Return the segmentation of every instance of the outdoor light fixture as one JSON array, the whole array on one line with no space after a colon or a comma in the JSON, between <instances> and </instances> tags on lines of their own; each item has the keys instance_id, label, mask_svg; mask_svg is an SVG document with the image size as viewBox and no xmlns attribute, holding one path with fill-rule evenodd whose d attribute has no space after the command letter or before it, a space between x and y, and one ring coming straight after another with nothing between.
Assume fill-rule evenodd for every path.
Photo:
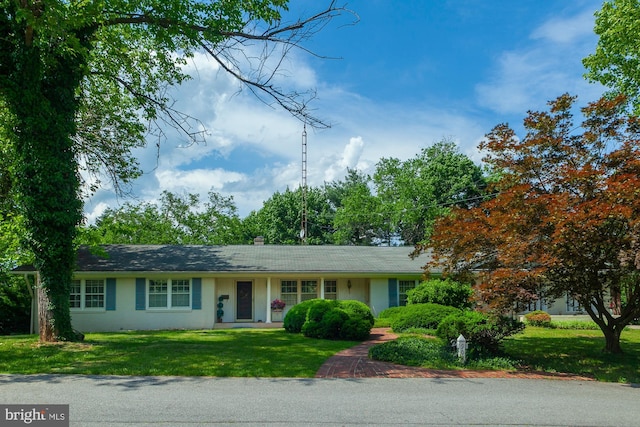
<instances>
[{"instance_id":1,"label":"outdoor light fixture","mask_svg":"<svg viewBox=\"0 0 640 427\"><path fill-rule=\"evenodd\" d=\"M349 294L352 286L352 285L350 280L348 280L347 285L349 292Z\"/></svg>"}]
</instances>

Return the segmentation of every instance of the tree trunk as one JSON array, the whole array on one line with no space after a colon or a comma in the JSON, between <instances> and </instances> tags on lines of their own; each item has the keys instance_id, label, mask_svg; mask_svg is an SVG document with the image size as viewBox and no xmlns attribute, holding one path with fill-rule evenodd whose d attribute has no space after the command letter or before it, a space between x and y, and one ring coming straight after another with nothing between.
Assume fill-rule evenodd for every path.
<instances>
[{"instance_id":1,"label":"tree trunk","mask_svg":"<svg viewBox=\"0 0 640 427\"><path fill-rule=\"evenodd\" d=\"M608 325L608 327L602 329L606 340L605 347L605 351L609 353L618 354L622 353L622 349L620 345L620 337L622 329L617 327L619 325Z\"/></svg>"},{"instance_id":2,"label":"tree trunk","mask_svg":"<svg viewBox=\"0 0 640 427\"><path fill-rule=\"evenodd\" d=\"M55 321L54 323L53 311L49 309L50 305L48 292L44 287L43 289L39 284L37 288L38 312L39 338L41 342L52 342L56 340L57 334L54 327Z\"/></svg>"},{"instance_id":3,"label":"tree trunk","mask_svg":"<svg viewBox=\"0 0 640 427\"><path fill-rule=\"evenodd\" d=\"M72 139L76 129L75 118L78 106L76 92L82 78L81 55L65 52L61 55L55 55L50 63L43 64L42 57L52 52L43 52L35 46L24 45L16 50L13 81L15 86L7 92L7 106L15 123L16 132L14 145L16 157L15 172L18 205L25 219L27 233L25 238L34 256L34 265L39 273L40 279L38 289L40 339L45 342L59 340L72 340L76 338L71 326L69 303L70 287L76 258L74 244L76 229L82 218L82 202L80 198L78 168Z\"/></svg>"}]
</instances>

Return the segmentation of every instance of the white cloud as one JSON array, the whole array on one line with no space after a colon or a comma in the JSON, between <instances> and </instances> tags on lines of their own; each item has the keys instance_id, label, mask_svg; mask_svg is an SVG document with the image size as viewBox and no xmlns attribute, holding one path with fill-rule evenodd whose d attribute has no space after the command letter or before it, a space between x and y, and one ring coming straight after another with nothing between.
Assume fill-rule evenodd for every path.
<instances>
[{"instance_id":1,"label":"white cloud","mask_svg":"<svg viewBox=\"0 0 640 427\"><path fill-rule=\"evenodd\" d=\"M574 16L566 18L553 18L544 23L533 31L531 35L531 39L543 39L553 43L569 44L570 43L580 42L586 38L590 38L593 32L594 24L594 11L590 8Z\"/></svg>"},{"instance_id":2,"label":"white cloud","mask_svg":"<svg viewBox=\"0 0 640 427\"><path fill-rule=\"evenodd\" d=\"M588 84L584 79L577 77L584 73L581 58L589 54L595 44L595 35L591 32L594 24L593 9L589 7L576 15L564 18L554 17L533 30L530 37L533 42L529 45L516 50L502 52L498 57L489 79L476 85L476 96L478 104L501 114L524 114L527 110L545 108L545 103L566 92L583 96L588 100L597 98L602 92L599 86Z\"/></svg>"}]
</instances>

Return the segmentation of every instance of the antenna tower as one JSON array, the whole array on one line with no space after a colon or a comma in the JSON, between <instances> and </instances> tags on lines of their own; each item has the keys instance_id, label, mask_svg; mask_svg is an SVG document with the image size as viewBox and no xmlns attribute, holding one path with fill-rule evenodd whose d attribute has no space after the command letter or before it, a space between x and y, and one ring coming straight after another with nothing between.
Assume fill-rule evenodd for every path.
<instances>
[{"instance_id":1,"label":"antenna tower","mask_svg":"<svg viewBox=\"0 0 640 427\"><path fill-rule=\"evenodd\" d=\"M308 230L307 221L307 137L306 124L305 122L302 134L302 179L301 183L302 203L301 228L300 233L301 243L306 245L307 239L307 234Z\"/></svg>"}]
</instances>

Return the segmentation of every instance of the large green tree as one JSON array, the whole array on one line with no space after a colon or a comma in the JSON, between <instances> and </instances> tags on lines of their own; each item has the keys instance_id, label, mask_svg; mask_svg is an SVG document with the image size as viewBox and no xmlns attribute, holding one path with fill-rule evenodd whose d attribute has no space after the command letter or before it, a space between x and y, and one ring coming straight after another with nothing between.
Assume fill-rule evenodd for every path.
<instances>
[{"instance_id":1,"label":"large green tree","mask_svg":"<svg viewBox=\"0 0 640 427\"><path fill-rule=\"evenodd\" d=\"M250 234L253 238L261 236L267 244L284 244L289 245L303 243L301 236L302 208L302 188L291 191L288 187L284 192L276 192L268 200L264 201L261 209L251 212L243 221L244 232ZM326 244L332 242L332 228L331 224L334 211L329 203L324 190L316 187L310 187L306 189L307 209L307 235L304 243L311 244Z\"/></svg>"},{"instance_id":2,"label":"large green tree","mask_svg":"<svg viewBox=\"0 0 640 427\"><path fill-rule=\"evenodd\" d=\"M225 70L237 78L267 103L279 105L312 125L323 124L307 113L306 98L297 93L289 93L274 85L274 77L280 70L266 64L268 55L284 55L339 12L332 2L327 9L304 20L288 23L281 21L281 13L287 8L287 0L226 0L210 1L124 0L69 2L46 0L0 0L0 113L6 146L11 150L11 172L17 204L25 222L27 247L34 253L35 266L40 273L40 340L73 339L68 299L75 254L73 243L77 225L82 221L80 163L90 172L105 170L111 178L126 180L134 178L139 173L130 149L143 143L147 124L162 120L198 138L197 126L190 127L187 117L172 109L172 101L165 96L165 87L183 82L187 77L180 66L197 51L204 51ZM249 44L264 43L255 50L267 56L241 55Z\"/></svg>"},{"instance_id":3,"label":"large green tree","mask_svg":"<svg viewBox=\"0 0 640 427\"><path fill-rule=\"evenodd\" d=\"M640 114L640 2L636 0L606 0L601 9L596 12L596 21L594 31L599 37L595 52L582 60L587 70L586 77L593 82L599 82L610 89L610 95L624 94L632 106L636 115Z\"/></svg>"},{"instance_id":4,"label":"large green tree","mask_svg":"<svg viewBox=\"0 0 640 427\"><path fill-rule=\"evenodd\" d=\"M454 141L444 140L422 150L416 157L403 161L396 158L384 158L377 164L373 179L377 194L382 204L381 213L387 223L386 228L389 232L397 232L405 244L412 245L424 240L430 232L434 220L446 213L454 206L473 206L481 201L486 184L482 169L467 156L459 151Z\"/></svg>"},{"instance_id":5,"label":"large green tree","mask_svg":"<svg viewBox=\"0 0 640 427\"><path fill-rule=\"evenodd\" d=\"M379 237L385 224L384 217L380 211L381 205L380 200L372 193L370 177L356 170L349 169L347 175L344 180L338 181L325 185L325 190L330 201L335 208L335 216L333 221L334 233L334 242L338 244L363 245L373 245Z\"/></svg>"},{"instance_id":6,"label":"large green tree","mask_svg":"<svg viewBox=\"0 0 640 427\"><path fill-rule=\"evenodd\" d=\"M127 203L116 209L109 208L97 219L94 225L82 228L78 239L79 243L88 245L111 244L182 244L215 245L244 243L245 239L242 231L241 220L237 214L237 209L232 199L211 191L208 199L203 205L198 195L194 194L179 195L166 191L162 195L159 204L149 203L135 204Z\"/></svg>"}]
</instances>

